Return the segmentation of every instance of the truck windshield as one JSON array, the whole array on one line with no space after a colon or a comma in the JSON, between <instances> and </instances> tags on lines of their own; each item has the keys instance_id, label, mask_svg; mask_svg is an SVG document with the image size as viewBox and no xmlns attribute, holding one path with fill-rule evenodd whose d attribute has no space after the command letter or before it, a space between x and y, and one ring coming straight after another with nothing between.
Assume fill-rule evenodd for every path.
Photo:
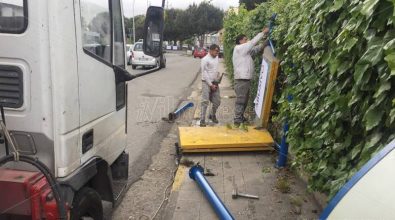
<instances>
[{"instance_id":1,"label":"truck windshield","mask_svg":"<svg viewBox=\"0 0 395 220\"><path fill-rule=\"evenodd\" d=\"M28 21L27 16L26 0L0 0L0 33L22 33L26 30Z\"/></svg>"}]
</instances>

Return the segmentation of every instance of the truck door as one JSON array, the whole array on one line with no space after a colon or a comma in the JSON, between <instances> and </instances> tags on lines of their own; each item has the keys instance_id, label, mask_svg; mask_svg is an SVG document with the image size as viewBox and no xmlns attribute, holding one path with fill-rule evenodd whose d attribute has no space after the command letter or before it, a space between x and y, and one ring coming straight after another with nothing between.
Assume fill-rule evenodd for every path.
<instances>
[{"instance_id":1,"label":"truck door","mask_svg":"<svg viewBox=\"0 0 395 220\"><path fill-rule=\"evenodd\" d=\"M76 14L76 22L77 44L79 84L81 140L81 145L82 163L94 156L99 156L111 162L115 159L119 152L123 150L126 144L125 125L125 82L117 82L114 72L114 64L125 69L125 52L122 9L119 0L79 0L80 4Z\"/></svg>"}]
</instances>

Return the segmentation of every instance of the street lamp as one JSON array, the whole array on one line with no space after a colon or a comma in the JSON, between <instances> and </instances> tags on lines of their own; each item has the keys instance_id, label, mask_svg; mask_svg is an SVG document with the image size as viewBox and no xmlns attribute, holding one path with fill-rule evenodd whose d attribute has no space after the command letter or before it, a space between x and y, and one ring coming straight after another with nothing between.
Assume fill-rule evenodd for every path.
<instances>
[{"instance_id":1,"label":"street lamp","mask_svg":"<svg viewBox=\"0 0 395 220\"><path fill-rule=\"evenodd\" d=\"M135 0L133 0L133 19L132 17L133 25L133 45L135 42L135 16L134 12L135 4Z\"/></svg>"}]
</instances>

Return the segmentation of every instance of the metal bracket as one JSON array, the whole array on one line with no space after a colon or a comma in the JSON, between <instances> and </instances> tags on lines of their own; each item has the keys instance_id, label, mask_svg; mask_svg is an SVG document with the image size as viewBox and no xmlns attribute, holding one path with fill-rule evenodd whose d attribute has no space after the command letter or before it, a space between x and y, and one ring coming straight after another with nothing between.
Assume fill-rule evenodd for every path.
<instances>
[{"instance_id":1,"label":"metal bracket","mask_svg":"<svg viewBox=\"0 0 395 220\"><path fill-rule=\"evenodd\" d=\"M2 130L5 137L10 145L14 151L14 152L11 153L14 155L14 159L15 161L19 161L19 154L20 154L15 144L13 139L11 137L10 133L5 125L3 120L0 120L0 124L1 130Z\"/></svg>"}]
</instances>

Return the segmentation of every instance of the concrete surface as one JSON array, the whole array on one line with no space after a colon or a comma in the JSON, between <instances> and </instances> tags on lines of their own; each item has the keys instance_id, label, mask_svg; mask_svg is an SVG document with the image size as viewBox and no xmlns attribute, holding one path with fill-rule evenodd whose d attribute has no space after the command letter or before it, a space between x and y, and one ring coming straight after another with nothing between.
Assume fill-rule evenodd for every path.
<instances>
[{"instance_id":1,"label":"concrete surface","mask_svg":"<svg viewBox=\"0 0 395 220\"><path fill-rule=\"evenodd\" d=\"M175 166L176 153L174 145L178 140L178 126L197 126L199 119L197 113L200 109L200 74L190 86L185 84L199 69L199 60L175 54L174 60L179 64L170 64L176 67L173 73L166 73L185 76L188 80L182 81L178 78L179 85L171 85L183 94L177 100L181 105L188 101L193 101L195 106L184 113L173 125L159 120L167 114L162 115L157 112L151 121L154 126L143 126L151 120L144 120L130 119L135 133L129 132L130 137L135 137L135 141L142 144L129 148L134 156L134 163L143 163L131 167L131 173L141 173L125 195L122 202L113 213L112 219L146 219L183 220L196 219L207 220L218 219L212 208L195 182L190 179L188 175L189 167L184 165ZM184 154L181 162L189 161L198 162L215 175L205 177L236 219L317 219L320 211L311 195L307 193L305 184L288 170L278 170L273 167L277 156L276 152L262 152L256 153L247 152L239 153ZM233 122L234 93L229 80L225 79L221 85L222 104L217 115L221 125ZM167 77L151 75L153 79L148 83L154 82L158 84L136 89L141 99L144 94L151 98L160 98L152 95L162 95L161 88L167 83L170 76L163 74ZM240 192L252 194L259 196L259 200L241 198L232 200L231 194L235 184ZM135 94L129 88L129 95ZM152 105L156 100L148 100ZM136 149L143 146L149 149ZM178 95L172 93L173 97ZM188 68L183 68L184 64ZM145 90L150 90L148 94Z\"/></svg>"},{"instance_id":2,"label":"concrete surface","mask_svg":"<svg viewBox=\"0 0 395 220\"><path fill-rule=\"evenodd\" d=\"M275 160L277 156L276 152L249 152L245 153L215 153L183 154L183 161L199 163L205 168L210 170L214 175L205 177L230 211L235 219L318 219L319 209L311 195L306 192L306 185L287 170L279 170L274 168ZM164 214L161 219L170 219L178 220L189 219L196 219L205 220L218 219L214 211L195 182L188 177L189 167L181 165L178 169L172 189L168 205ZM221 125L232 123L233 119L234 99L235 95L228 79L224 78L221 87L222 102L218 116ZM191 126L198 126L199 117L199 92L192 92L190 99L194 99L197 106ZM236 185L240 193L241 192L259 196L259 200L250 199L244 198L232 199L232 191ZM200 85L201 81L196 81L196 85ZM222 64L219 71L224 71Z\"/></svg>"}]
</instances>

